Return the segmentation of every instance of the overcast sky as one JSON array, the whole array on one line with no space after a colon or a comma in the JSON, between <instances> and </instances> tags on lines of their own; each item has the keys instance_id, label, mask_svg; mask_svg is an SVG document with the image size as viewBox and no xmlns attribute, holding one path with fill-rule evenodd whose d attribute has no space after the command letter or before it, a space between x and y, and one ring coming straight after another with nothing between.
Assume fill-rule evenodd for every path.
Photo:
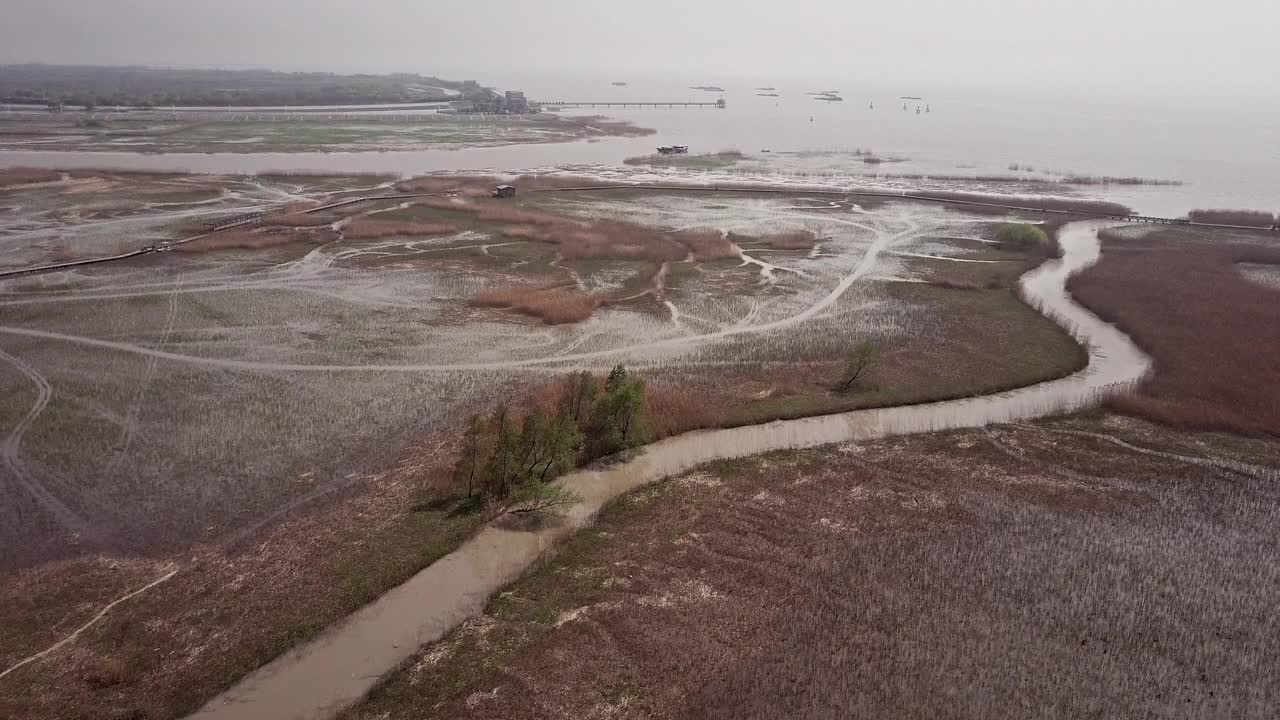
<instances>
[{"instance_id":1,"label":"overcast sky","mask_svg":"<svg viewBox=\"0 0 1280 720\"><path fill-rule=\"evenodd\" d=\"M355 72L409 71L502 84L512 77L556 73L609 76L668 75L682 82L764 81L797 78L909 84L934 89L944 85L994 85L1012 89L1031 87L1172 90L1192 95L1237 90L1280 93L1280 3L1270 0L1148 0L883 0L873 3L848 0L648 0L625 2L614 0L202 0L0 0L0 63L130 64Z\"/></svg>"}]
</instances>

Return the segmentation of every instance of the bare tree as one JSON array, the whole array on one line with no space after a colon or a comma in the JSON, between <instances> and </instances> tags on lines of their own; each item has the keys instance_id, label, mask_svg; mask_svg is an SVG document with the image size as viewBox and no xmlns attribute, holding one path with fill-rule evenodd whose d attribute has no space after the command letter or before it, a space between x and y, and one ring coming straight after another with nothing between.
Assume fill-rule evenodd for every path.
<instances>
[{"instance_id":1,"label":"bare tree","mask_svg":"<svg viewBox=\"0 0 1280 720\"><path fill-rule=\"evenodd\" d=\"M856 345L847 356L843 382L840 387L841 392L846 391L860 378L881 362L881 351L877 345L869 341L863 341Z\"/></svg>"}]
</instances>

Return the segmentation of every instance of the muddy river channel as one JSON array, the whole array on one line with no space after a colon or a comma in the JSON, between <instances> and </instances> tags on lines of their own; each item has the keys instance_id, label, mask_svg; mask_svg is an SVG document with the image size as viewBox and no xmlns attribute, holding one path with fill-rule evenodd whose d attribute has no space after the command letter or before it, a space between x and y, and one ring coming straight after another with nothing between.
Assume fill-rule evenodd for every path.
<instances>
[{"instance_id":1,"label":"muddy river channel","mask_svg":"<svg viewBox=\"0 0 1280 720\"><path fill-rule=\"evenodd\" d=\"M1095 262L1100 254L1097 232L1109 223L1092 221L1068 224L1059 232L1064 258L1050 261L1020 279L1025 298L1089 348L1088 367L1068 377L994 395L910 406L866 410L738 428L685 434L650 445L628 461L572 473L562 481L584 499L560 523L532 528L493 523L455 551L311 641L279 657L209 703L192 717L209 719L272 720L331 717L356 700L424 644L438 640L463 621L480 613L490 595L514 579L555 543L588 522L608 501L645 484L677 475L709 461L836 443L852 443L890 436L1022 421L1089 406L1138 382L1150 369L1150 360L1125 335L1075 303L1065 292L1065 279Z\"/></svg>"}]
</instances>

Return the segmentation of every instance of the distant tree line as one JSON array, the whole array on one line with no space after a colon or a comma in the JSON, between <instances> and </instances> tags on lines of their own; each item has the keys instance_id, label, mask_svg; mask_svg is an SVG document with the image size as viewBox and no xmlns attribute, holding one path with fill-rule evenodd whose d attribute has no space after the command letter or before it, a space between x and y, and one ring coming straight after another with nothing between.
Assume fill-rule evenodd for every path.
<instances>
[{"instance_id":1,"label":"distant tree line","mask_svg":"<svg viewBox=\"0 0 1280 720\"><path fill-rule=\"evenodd\" d=\"M446 99L440 88L458 91L465 97L484 95L484 89L472 81L458 82L413 74L369 75L340 75L329 73L287 73L270 71L182 70L140 67L67 66L28 64L0 66L0 102L23 104L63 104L75 106L227 106L320 105L403 103Z\"/></svg>"},{"instance_id":2,"label":"distant tree line","mask_svg":"<svg viewBox=\"0 0 1280 720\"><path fill-rule=\"evenodd\" d=\"M1240 209L1196 209L1188 212L1188 219L1192 222L1201 223L1233 225L1268 228L1273 227L1280 223L1280 217L1267 211Z\"/></svg>"},{"instance_id":3,"label":"distant tree line","mask_svg":"<svg viewBox=\"0 0 1280 720\"><path fill-rule=\"evenodd\" d=\"M569 375L561 384L555 412L550 414L536 407L518 420L507 404L500 404L488 415L472 415L466 424L461 449L452 475L455 486L471 505L495 516L508 513L559 512L580 500L575 494L552 481L587 462L645 444L654 438L654 427L648 412L645 382L618 365L603 382L587 371Z\"/></svg>"}]
</instances>

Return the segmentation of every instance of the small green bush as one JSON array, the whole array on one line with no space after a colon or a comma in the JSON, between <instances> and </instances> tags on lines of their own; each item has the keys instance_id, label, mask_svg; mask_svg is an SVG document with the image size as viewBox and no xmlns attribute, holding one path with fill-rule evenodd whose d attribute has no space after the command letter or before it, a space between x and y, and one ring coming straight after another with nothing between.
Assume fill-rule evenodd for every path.
<instances>
[{"instance_id":1,"label":"small green bush","mask_svg":"<svg viewBox=\"0 0 1280 720\"><path fill-rule=\"evenodd\" d=\"M997 230L996 239L1001 243L1023 251L1035 250L1049 252L1053 250L1053 244L1050 238L1041 228L1034 225L1022 223L1005 223Z\"/></svg>"}]
</instances>

